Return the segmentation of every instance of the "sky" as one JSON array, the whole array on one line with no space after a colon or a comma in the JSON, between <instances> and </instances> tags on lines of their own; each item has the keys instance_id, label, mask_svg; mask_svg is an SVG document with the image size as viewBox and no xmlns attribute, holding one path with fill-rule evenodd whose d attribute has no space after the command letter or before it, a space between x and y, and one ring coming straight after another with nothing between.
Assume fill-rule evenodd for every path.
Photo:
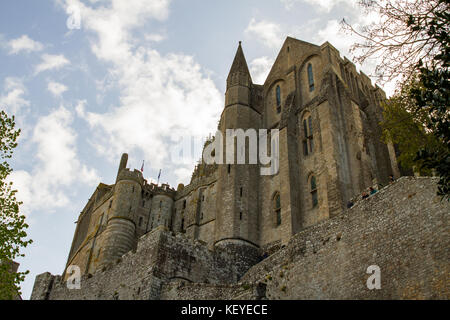
<instances>
[{"instance_id":1,"label":"sky","mask_svg":"<svg viewBox=\"0 0 450 320\"><path fill-rule=\"evenodd\" d=\"M23 203L21 210L29 223L28 235L34 242L22 251L26 257L18 259L21 271L30 270L22 287L22 299L29 299L36 275L45 272L61 274L65 265L79 214L99 182L114 184L121 153L128 152L130 169L140 169L145 159L144 178L155 183L160 169L161 181L176 188L179 183L188 184L200 151L193 152L189 160L182 163L173 160L171 152L183 136L200 141L215 132L224 103L226 78L240 40L255 84L262 84L286 37L290 36L319 45L328 41L351 60L348 48L355 42L355 37L342 32L339 22L344 18L357 27L375 19L373 15L365 16L354 0L131 0L16 0L0 2L0 108L16 118L17 125L22 131L11 164L14 170L9 178L18 190L18 197ZM372 73L375 62L357 68L368 74ZM392 84L385 87L387 94L392 93Z\"/></svg>"}]
</instances>

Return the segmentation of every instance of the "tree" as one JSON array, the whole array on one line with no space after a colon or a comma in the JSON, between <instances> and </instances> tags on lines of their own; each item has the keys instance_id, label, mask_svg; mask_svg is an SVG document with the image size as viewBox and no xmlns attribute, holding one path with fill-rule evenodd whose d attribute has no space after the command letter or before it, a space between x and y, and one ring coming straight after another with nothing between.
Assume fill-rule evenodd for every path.
<instances>
[{"instance_id":1,"label":"tree","mask_svg":"<svg viewBox=\"0 0 450 320\"><path fill-rule=\"evenodd\" d=\"M372 11L377 12L380 16L379 23L369 25L358 31L343 20L343 27L360 36L364 41L353 46L351 51L356 54L355 60L362 63L370 57L380 59L380 63L376 69L377 76L381 82L401 77L400 92L409 85L412 78L418 79L419 84L408 90L408 96L414 104L416 111L412 115L419 115L426 111L428 115L425 120L427 130L432 133L442 148L433 149L427 144L417 152L415 160L421 163L421 169L435 170L440 178L438 185L438 194L450 200L450 102L449 97L450 85L449 81L450 49L450 0L364 0L359 3L367 12Z\"/></svg>"},{"instance_id":2,"label":"tree","mask_svg":"<svg viewBox=\"0 0 450 320\"><path fill-rule=\"evenodd\" d=\"M374 76L378 78L378 82L383 83L399 78L406 81L417 72L417 64L421 61L426 65L433 61L435 57L440 53L445 45L439 37L429 34L427 26L435 25L435 27L448 33L449 27L449 20L450 2L445 0L362 0L358 3L366 14L376 14L379 18L379 22L361 26L358 30L343 19L341 24L344 30L359 37L362 41L354 44L350 50L356 62L362 64L369 58L377 59L377 64Z\"/></svg>"},{"instance_id":3,"label":"tree","mask_svg":"<svg viewBox=\"0 0 450 320\"><path fill-rule=\"evenodd\" d=\"M443 144L444 148L435 150L427 146L418 151L416 160L422 161L422 167L436 170L440 178L438 185L438 194L450 200L450 100L449 96L450 90L450 39L449 35L450 27L450 1L441 1L447 5L447 11L435 11L436 18L429 21L425 21L416 17L411 17L408 23L411 29L423 29L429 37L439 43L439 50L430 63L424 63L421 59L417 64L421 86L413 89L411 95L417 103L417 110L428 110L430 118L427 124L427 128L432 131L437 139Z\"/></svg>"},{"instance_id":4,"label":"tree","mask_svg":"<svg viewBox=\"0 0 450 320\"><path fill-rule=\"evenodd\" d=\"M17 191L12 189L12 182L7 182L7 177L13 171L6 159L12 158L13 150L17 145L17 139L20 133L20 129L16 130L14 116L10 117L4 111L0 111L0 162L0 201L0 300L15 299L21 294L19 285L24 279L28 271L22 272L12 272L12 262L18 257L24 256L20 251L21 247L25 247L33 241L30 239L26 240L27 235L25 231L28 227L25 221L25 217L19 213L19 206L22 204L16 198Z\"/></svg>"},{"instance_id":5,"label":"tree","mask_svg":"<svg viewBox=\"0 0 450 320\"><path fill-rule=\"evenodd\" d=\"M424 167L423 160L417 159L417 153L422 149L426 147L430 150L437 151L442 151L445 147L435 136L432 131L427 128L427 124L430 120L430 114L428 109L417 109L416 100L410 96L412 91L417 89L420 85L419 81L414 79L406 85L402 87L400 91L383 103L383 120L380 124L383 132L383 139L386 143L391 142L398 148L400 154L397 158L399 164L403 169L410 170L417 170L423 175L431 175L432 170Z\"/></svg>"}]
</instances>

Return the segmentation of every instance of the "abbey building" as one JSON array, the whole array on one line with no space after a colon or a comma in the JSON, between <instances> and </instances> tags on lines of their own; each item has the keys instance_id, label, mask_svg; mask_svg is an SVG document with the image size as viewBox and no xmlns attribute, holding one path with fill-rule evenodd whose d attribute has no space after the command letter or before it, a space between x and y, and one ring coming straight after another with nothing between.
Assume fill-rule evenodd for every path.
<instances>
[{"instance_id":1,"label":"abbey building","mask_svg":"<svg viewBox=\"0 0 450 320\"><path fill-rule=\"evenodd\" d=\"M66 267L77 265L84 277L106 272L128 255L133 255L133 265L143 264L142 260L154 255L149 264L154 266L146 297L152 296L149 292L159 291L152 297L161 297L161 284L171 279L182 279L195 283L236 283L250 267L258 263L263 253L270 254L286 246L296 234L337 216L346 210L346 203L373 185L387 185L389 176L400 177L393 145L382 143L381 137L382 101L387 97L380 88L372 85L370 79L345 58L328 42L319 46L289 37L285 41L264 84L254 84L240 42L227 79L225 103L217 129L225 135L226 129L279 129L279 171L273 175L260 175L260 164L197 164L188 185L178 185L176 189L164 184L158 185L146 182L140 171L127 169L127 154L122 155L115 184L109 185L100 183L79 216ZM189 242L205 251L200 259L188 246ZM33 295L38 299L42 288L37 281ZM143 256L146 246L159 247ZM64 271L61 280L67 279L70 275ZM155 237L159 229L164 235ZM127 298L135 297L128 292Z\"/></svg>"}]
</instances>

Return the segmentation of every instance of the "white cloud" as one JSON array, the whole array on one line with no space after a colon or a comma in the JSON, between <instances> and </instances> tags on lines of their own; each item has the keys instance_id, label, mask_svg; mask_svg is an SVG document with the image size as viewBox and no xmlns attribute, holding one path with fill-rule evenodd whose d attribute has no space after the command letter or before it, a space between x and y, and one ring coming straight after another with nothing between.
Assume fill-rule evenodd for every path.
<instances>
[{"instance_id":1,"label":"white cloud","mask_svg":"<svg viewBox=\"0 0 450 320\"><path fill-rule=\"evenodd\" d=\"M265 45L272 48L279 48L284 40L283 30L282 30L281 26L275 23L263 20L258 22L253 17L250 22L245 31L245 33L249 35L254 36L261 42Z\"/></svg>"},{"instance_id":2,"label":"white cloud","mask_svg":"<svg viewBox=\"0 0 450 320\"><path fill-rule=\"evenodd\" d=\"M13 187L18 190L17 196L19 200L24 202L22 212L27 215L33 210L39 210L43 209L51 211L57 208L67 206L70 202L68 195L68 191L74 183L81 183L91 185L98 183L99 178L95 170L89 168L81 163L77 157L76 140L77 136L75 132L71 127L73 119L72 113L62 106L49 114L40 118L35 126L31 142L35 144L37 148L36 157L37 162L30 172L23 170L13 171L9 178L13 183ZM34 160L30 158L30 162Z\"/></svg>"},{"instance_id":3,"label":"white cloud","mask_svg":"<svg viewBox=\"0 0 450 320\"><path fill-rule=\"evenodd\" d=\"M340 22L336 20L329 20L324 28L317 31L317 38L320 45L326 41L329 42L340 51L341 55L348 56L350 47L358 40L355 36L342 32L341 29Z\"/></svg>"},{"instance_id":4,"label":"white cloud","mask_svg":"<svg viewBox=\"0 0 450 320\"><path fill-rule=\"evenodd\" d=\"M43 49L43 45L39 42L33 40L26 35L22 35L22 36L16 39L10 40L7 45L8 45L9 49L10 49L9 54L16 54L22 51L29 52L41 51Z\"/></svg>"},{"instance_id":5,"label":"white cloud","mask_svg":"<svg viewBox=\"0 0 450 320\"><path fill-rule=\"evenodd\" d=\"M158 42L163 41L166 37L163 35L155 33L150 33L152 34L146 34L145 37L146 40L152 42Z\"/></svg>"},{"instance_id":6,"label":"white cloud","mask_svg":"<svg viewBox=\"0 0 450 320\"><path fill-rule=\"evenodd\" d=\"M51 81L48 83L47 89L56 97L60 97L62 94L63 93L68 90L67 86L66 86L63 84L57 82Z\"/></svg>"},{"instance_id":7,"label":"white cloud","mask_svg":"<svg viewBox=\"0 0 450 320\"><path fill-rule=\"evenodd\" d=\"M170 167L179 169L179 164L170 163L169 154L175 140L184 136L202 137L215 131L223 104L223 96L192 57L181 54L173 54L161 55L158 51L147 47L148 43L140 45L132 35L132 30L150 18L163 19L167 18L169 1L146 1L140 0L124 3L120 1L104 1L105 6L93 8L74 0L66 3L79 6L83 23L83 27L97 36L91 44L92 50L99 60L109 62L111 66L109 72L120 91L120 103L108 113L97 113L89 111L85 102L78 105L76 109L78 115L85 119L94 130L95 138L94 143L97 151L106 155L118 155L123 152L142 154L151 166L156 169Z\"/></svg>"},{"instance_id":8,"label":"white cloud","mask_svg":"<svg viewBox=\"0 0 450 320\"><path fill-rule=\"evenodd\" d=\"M320 44L326 41L330 42L340 52L341 56L346 56L351 59L352 55L349 51L352 45L353 45L357 42L361 42L362 39L353 34L343 32L339 20L329 20L324 28L317 31L316 39L318 39ZM361 12L352 22L353 27L357 30L368 24L377 21L381 17L376 13L372 12L366 15ZM363 65L356 64L356 67L372 78L373 84L377 79L371 75L375 75L375 69L379 60L375 58L371 59L367 59ZM397 79L396 80L384 84L383 87L388 97L394 93Z\"/></svg>"},{"instance_id":9,"label":"white cloud","mask_svg":"<svg viewBox=\"0 0 450 320\"><path fill-rule=\"evenodd\" d=\"M250 63L250 70L253 82L259 84L263 84L267 77L274 62L274 59L265 56L254 59Z\"/></svg>"},{"instance_id":10,"label":"white cloud","mask_svg":"<svg viewBox=\"0 0 450 320\"><path fill-rule=\"evenodd\" d=\"M348 5L354 7L358 4L356 0L280 0L287 10L291 9L296 3L300 2L307 3L314 7L319 11L324 12L330 12L335 6L339 4L343 4L343 3Z\"/></svg>"},{"instance_id":11,"label":"white cloud","mask_svg":"<svg viewBox=\"0 0 450 320\"><path fill-rule=\"evenodd\" d=\"M0 108L5 110L12 115L16 115L20 112L22 108L30 105L30 102L23 97L26 93L26 89L21 80L17 78L9 77L5 79L5 81L3 93L0 97Z\"/></svg>"},{"instance_id":12,"label":"white cloud","mask_svg":"<svg viewBox=\"0 0 450 320\"><path fill-rule=\"evenodd\" d=\"M59 69L66 65L70 64L69 60L64 57L64 55L56 55L44 54L41 56L42 62L38 65L36 66L35 70L35 74L37 74L43 71L55 69Z\"/></svg>"}]
</instances>

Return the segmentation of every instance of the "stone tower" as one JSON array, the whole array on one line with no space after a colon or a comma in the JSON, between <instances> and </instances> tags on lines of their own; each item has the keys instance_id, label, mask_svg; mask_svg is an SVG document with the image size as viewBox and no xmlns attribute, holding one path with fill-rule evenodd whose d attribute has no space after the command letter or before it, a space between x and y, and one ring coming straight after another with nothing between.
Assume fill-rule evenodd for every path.
<instances>
[{"instance_id":1,"label":"stone tower","mask_svg":"<svg viewBox=\"0 0 450 320\"><path fill-rule=\"evenodd\" d=\"M110 204L110 210L107 218L107 225L104 234L104 241L99 256L99 265L102 266L115 261L125 253L133 249L136 245L136 228L135 217L137 209L142 197L142 192L143 178L141 172L136 170L132 171L126 168L128 154L123 154L121 160L114 190L114 197Z\"/></svg>"},{"instance_id":2,"label":"stone tower","mask_svg":"<svg viewBox=\"0 0 450 320\"><path fill-rule=\"evenodd\" d=\"M215 227L215 246L243 245L257 248L258 238L258 199L259 165L255 164L249 164L249 144L245 143L246 164L237 163L236 139L227 136L227 129L240 129L245 131L249 129L259 129L261 121L261 116L252 106L252 81L240 42L227 79L227 87L225 95L225 106L220 119L219 129L224 139L223 153L224 157L224 164L220 164L218 168L218 210ZM232 155L226 146L229 139L233 139L234 149ZM233 159L231 164L229 159Z\"/></svg>"}]
</instances>

